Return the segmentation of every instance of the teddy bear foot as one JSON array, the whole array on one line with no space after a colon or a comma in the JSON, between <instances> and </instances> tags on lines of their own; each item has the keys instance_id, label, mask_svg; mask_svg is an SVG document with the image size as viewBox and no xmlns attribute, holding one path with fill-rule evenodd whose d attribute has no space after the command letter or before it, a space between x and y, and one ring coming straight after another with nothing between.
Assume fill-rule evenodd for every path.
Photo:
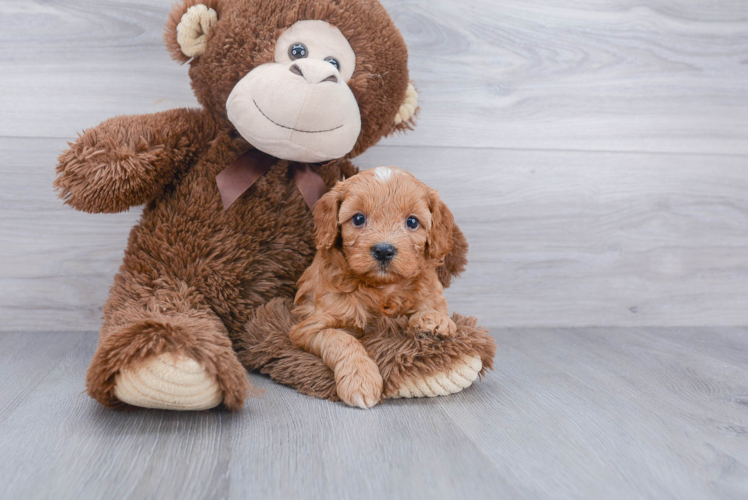
<instances>
[{"instance_id":1,"label":"teddy bear foot","mask_svg":"<svg viewBox=\"0 0 748 500\"><path fill-rule=\"evenodd\" d=\"M483 366L481 358L463 355L453 368L448 372L425 377L417 377L405 379L395 391L386 397L391 399L429 397L443 396L457 393L470 386L478 378Z\"/></svg>"},{"instance_id":2,"label":"teddy bear foot","mask_svg":"<svg viewBox=\"0 0 748 500\"><path fill-rule=\"evenodd\" d=\"M389 399L400 398L433 397L458 393L472 385L488 370L492 369L496 345L488 330L478 325L475 318L455 314L451 317L456 326L455 334L448 336L424 334L413 328L406 317L382 318L376 328L362 339L368 352L377 363L384 380L384 396Z\"/></svg>"},{"instance_id":3,"label":"teddy bear foot","mask_svg":"<svg viewBox=\"0 0 748 500\"><path fill-rule=\"evenodd\" d=\"M102 330L99 343L87 373L86 384L88 394L106 407L117 409L126 409L134 407L176 410L203 410L223 404L228 410L240 410L244 405L244 400L251 388L245 371L232 348L231 341L222 329L219 320L205 311L195 310L184 313L167 315L151 311L125 310L118 314L140 315L149 317L112 328L106 325Z\"/></svg>"},{"instance_id":4,"label":"teddy bear foot","mask_svg":"<svg viewBox=\"0 0 748 500\"><path fill-rule=\"evenodd\" d=\"M116 375L115 380L114 394L120 401L137 407L172 410L204 410L216 407L223 401L224 395L215 376L209 374L203 365L186 355L175 353L164 353L149 358L133 367L126 368Z\"/></svg>"},{"instance_id":5,"label":"teddy bear foot","mask_svg":"<svg viewBox=\"0 0 748 500\"><path fill-rule=\"evenodd\" d=\"M408 317L385 318L361 339L365 348L378 367L384 383L384 397L388 399L401 398L432 397L457 393L470 386L488 370L492 369L497 344L485 328L479 326L475 318L454 314L452 318L458 330L449 337L426 335L410 327ZM276 299L256 309L237 345L240 359L248 369L267 374L276 381L295 388L304 394L334 401L339 400L333 372L325 366L321 359L292 345L287 334L298 320L291 313L292 303L288 300Z\"/></svg>"}]
</instances>

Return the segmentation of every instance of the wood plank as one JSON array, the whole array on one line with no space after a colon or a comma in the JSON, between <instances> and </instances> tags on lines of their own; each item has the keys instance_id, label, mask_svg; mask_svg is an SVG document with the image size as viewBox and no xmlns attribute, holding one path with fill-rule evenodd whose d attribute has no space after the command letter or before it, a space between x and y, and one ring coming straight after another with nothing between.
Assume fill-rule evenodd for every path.
<instances>
[{"instance_id":1,"label":"wood plank","mask_svg":"<svg viewBox=\"0 0 748 500\"><path fill-rule=\"evenodd\" d=\"M518 151L449 148L427 149L379 146L356 161L364 168L385 164L403 166L441 192L471 242L469 270L448 291L451 309L499 326L690 325L748 325L748 221L748 174L744 157L720 156ZM115 215L88 215L63 207L51 189L55 158L65 141L53 139L0 139L0 158L7 188L0 193L0 286L1 330L96 330L112 278L120 264L130 226L135 223L141 210Z\"/></svg>"},{"instance_id":2,"label":"wood plank","mask_svg":"<svg viewBox=\"0 0 748 500\"><path fill-rule=\"evenodd\" d=\"M498 343L497 372L471 391L466 391L444 404L446 411L510 483L528 489L532 498L744 498L748 493L748 444L744 441L748 426L748 414L745 410L745 391L748 386L748 365L736 366L714 359L702 352L674 341L681 333L673 329L595 329L503 329L493 331ZM745 331L734 341L745 352ZM712 329L732 338L736 330Z\"/></svg>"},{"instance_id":3,"label":"wood plank","mask_svg":"<svg viewBox=\"0 0 748 500\"><path fill-rule=\"evenodd\" d=\"M383 1L410 46L411 75L420 91L422 110L417 131L387 142L400 145L632 151L732 154L748 154L748 3L731 0L710 1L708 8L696 0L684 2L652 1L644 5L634 0L576 3L541 0L477 0L467 3L456 0ZM73 0L54 3L3 2L4 31L0 35L1 93L12 98L0 101L0 136L72 137L79 131L117 114L145 113L194 104L185 67L171 62L160 38L171 0L125 2L121 1Z\"/></svg>"},{"instance_id":4,"label":"wood plank","mask_svg":"<svg viewBox=\"0 0 748 500\"><path fill-rule=\"evenodd\" d=\"M79 333L62 334L45 332L35 333L16 333L0 334L0 378L3 382L0 386L0 422L21 403L48 375L63 358L69 350L80 343L85 334ZM29 363L32 352L35 362ZM80 381L81 387L84 382Z\"/></svg>"},{"instance_id":5,"label":"wood plank","mask_svg":"<svg viewBox=\"0 0 748 500\"><path fill-rule=\"evenodd\" d=\"M0 192L0 251L4 257L0 261L0 314L3 318L2 331L13 331L35 329L32 325L49 324L49 330L73 330L82 331L98 329L109 286L121 262L129 231L138 219L141 211L139 207L128 213L109 215L94 215L77 212L61 204L52 188L57 157L67 143L61 139L16 139L0 138L0 163L4 178L4 187Z\"/></svg>"},{"instance_id":6,"label":"wood plank","mask_svg":"<svg viewBox=\"0 0 748 500\"><path fill-rule=\"evenodd\" d=\"M211 498L221 498L227 488L227 480L215 467L224 465L229 456L220 452L227 449L231 415L225 412L195 412L188 415L174 412L114 412L105 409L83 394L85 371L94 351L97 335L90 333L75 348L64 350L64 357L36 389L0 423L3 454L0 458L0 495L4 498L40 498L52 495L58 498ZM27 360L42 364L50 360L38 356L35 350L26 350ZM153 496L159 483L165 496ZM35 334L38 342L45 340L42 335ZM61 338L70 334L57 334Z\"/></svg>"},{"instance_id":7,"label":"wood plank","mask_svg":"<svg viewBox=\"0 0 748 500\"><path fill-rule=\"evenodd\" d=\"M495 372L461 394L435 399L388 401L368 412L306 397L254 374L251 380L266 393L247 402L244 410L233 415L221 410L203 412L109 411L80 394L87 365L95 348L96 334L0 333L0 348L15 347L13 355L0 351L3 382L22 383L27 377L39 379L11 409L6 405L8 393L0 390L0 440L0 498L100 498L246 498L250 497L339 498L618 498L741 499L748 495L748 446L744 440L748 427L745 397L748 392L748 365L737 366L707 352L727 347L748 352L747 328L674 329L637 328L492 329L499 345ZM7 372L7 359L14 359L13 372Z\"/></svg>"},{"instance_id":8,"label":"wood plank","mask_svg":"<svg viewBox=\"0 0 748 500\"><path fill-rule=\"evenodd\" d=\"M285 498L472 498L524 498L526 492L505 481L503 474L488 463L475 445L466 441L457 427L440 409L437 401L426 402L390 401L375 412L363 412L337 404L299 396L295 391L259 377L252 377L258 386L266 390L261 400L250 402L252 414L236 437L230 474L233 479L231 493L236 498L274 497Z\"/></svg>"},{"instance_id":9,"label":"wood plank","mask_svg":"<svg viewBox=\"0 0 748 500\"><path fill-rule=\"evenodd\" d=\"M747 157L733 156L628 154L611 153L515 151L468 148L421 149L383 146L363 155L357 163L366 169L378 165L397 165L409 170L426 183L439 190L471 243L468 270L448 291L451 310L480 317L487 324L507 326L747 325L748 319L748 206L744 194L748 188Z\"/></svg>"},{"instance_id":10,"label":"wood plank","mask_svg":"<svg viewBox=\"0 0 748 500\"><path fill-rule=\"evenodd\" d=\"M77 133L115 115L155 112L176 107L198 105L189 86L188 68L171 60L164 46L162 34L172 0L154 0L134 2L87 0L54 3L24 2L3 2L0 6L6 24L0 36L0 62L3 72L0 82L0 92L13 98L0 101L0 115L6 118L0 130L0 136L19 137L75 137Z\"/></svg>"},{"instance_id":11,"label":"wood plank","mask_svg":"<svg viewBox=\"0 0 748 500\"><path fill-rule=\"evenodd\" d=\"M414 405L383 406L381 412L366 412L303 396L258 376L252 378L267 391L264 397L248 401L243 413L231 414L221 410L205 412L173 412L151 411L117 412L106 410L84 396L77 396L87 363L93 352L96 335L88 334L86 343L65 353L65 360L55 367L45 381L0 422L0 478L0 498L44 497L53 491L58 498L245 498L254 493L280 498L290 493L299 498L410 496L425 494L435 498L468 493L473 498L487 498L492 491L517 497L518 492L501 480L491 465L481 459L474 446L462 440L453 423L437 410L426 412ZM36 355L33 347L25 350L29 360Z\"/></svg>"},{"instance_id":12,"label":"wood plank","mask_svg":"<svg viewBox=\"0 0 748 500\"><path fill-rule=\"evenodd\" d=\"M722 362L731 364L737 367L748 368L748 349L743 348L748 342L748 331L744 328L709 328L682 327L675 329L667 329L660 332L662 338L681 345ZM734 396L734 402L748 405L748 394Z\"/></svg>"},{"instance_id":13,"label":"wood plank","mask_svg":"<svg viewBox=\"0 0 748 500\"><path fill-rule=\"evenodd\" d=\"M409 46L412 76L420 90L422 109L417 132L396 141L400 145L411 145L514 148L746 154L748 148L744 135L748 130L748 3L729 0L708 3L690 0L684 2L619 0L571 3L557 0L416 1L387 3Z\"/></svg>"}]
</instances>

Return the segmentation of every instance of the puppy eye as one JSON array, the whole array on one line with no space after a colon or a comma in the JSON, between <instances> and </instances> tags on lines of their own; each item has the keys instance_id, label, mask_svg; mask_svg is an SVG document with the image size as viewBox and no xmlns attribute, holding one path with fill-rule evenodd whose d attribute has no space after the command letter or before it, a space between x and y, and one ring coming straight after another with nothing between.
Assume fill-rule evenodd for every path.
<instances>
[{"instance_id":1,"label":"puppy eye","mask_svg":"<svg viewBox=\"0 0 748 500\"><path fill-rule=\"evenodd\" d=\"M411 216L406 220L406 224L408 228L414 230L418 228L420 224L419 220L415 217Z\"/></svg>"},{"instance_id":2,"label":"puppy eye","mask_svg":"<svg viewBox=\"0 0 748 500\"><path fill-rule=\"evenodd\" d=\"M327 62L328 62L333 65L336 69L340 70L340 66L339 61L332 57L328 57L324 60Z\"/></svg>"},{"instance_id":3,"label":"puppy eye","mask_svg":"<svg viewBox=\"0 0 748 500\"><path fill-rule=\"evenodd\" d=\"M288 53L291 60L295 60L307 57L308 53L307 47L301 43L295 43L289 47Z\"/></svg>"},{"instance_id":4,"label":"puppy eye","mask_svg":"<svg viewBox=\"0 0 748 500\"><path fill-rule=\"evenodd\" d=\"M359 213L355 215L351 219L354 226L359 227L363 225L366 221L366 218L363 214Z\"/></svg>"}]
</instances>

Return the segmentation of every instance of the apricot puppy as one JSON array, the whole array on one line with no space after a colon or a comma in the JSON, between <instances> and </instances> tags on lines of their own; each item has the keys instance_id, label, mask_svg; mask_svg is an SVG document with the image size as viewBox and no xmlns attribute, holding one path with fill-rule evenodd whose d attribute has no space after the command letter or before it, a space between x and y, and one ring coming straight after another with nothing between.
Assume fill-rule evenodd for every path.
<instances>
[{"instance_id":1,"label":"apricot puppy","mask_svg":"<svg viewBox=\"0 0 748 500\"><path fill-rule=\"evenodd\" d=\"M408 315L410 327L418 331L445 336L454 335L457 325L449 318L447 305L436 270L452 247L453 215L434 191L405 171L391 167L377 167L340 182L319 200L314 209L317 253L313 262L299 280L295 311L303 320L290 331L290 338L295 345L320 357L334 373L339 397L348 405L369 408L378 403L382 397L383 381L377 366L358 340L383 315L394 316Z\"/></svg>"}]
</instances>

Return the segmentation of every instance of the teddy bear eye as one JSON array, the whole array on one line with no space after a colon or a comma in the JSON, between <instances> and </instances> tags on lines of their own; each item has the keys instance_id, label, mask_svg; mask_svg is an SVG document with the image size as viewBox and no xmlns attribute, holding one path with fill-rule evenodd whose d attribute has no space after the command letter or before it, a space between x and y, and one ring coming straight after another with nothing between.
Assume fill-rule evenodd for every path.
<instances>
[{"instance_id":1,"label":"teddy bear eye","mask_svg":"<svg viewBox=\"0 0 748 500\"><path fill-rule=\"evenodd\" d=\"M289 47L289 51L288 53L291 60L295 60L307 57L308 53L307 47L301 43L295 43Z\"/></svg>"},{"instance_id":2,"label":"teddy bear eye","mask_svg":"<svg viewBox=\"0 0 748 500\"><path fill-rule=\"evenodd\" d=\"M411 216L407 218L406 223L407 227L410 229L414 230L418 228L420 223L418 219L413 216Z\"/></svg>"},{"instance_id":3,"label":"teddy bear eye","mask_svg":"<svg viewBox=\"0 0 748 500\"><path fill-rule=\"evenodd\" d=\"M366 221L366 216L365 218L364 214L358 213L352 217L352 222L354 226L359 227L363 225Z\"/></svg>"},{"instance_id":4,"label":"teddy bear eye","mask_svg":"<svg viewBox=\"0 0 748 500\"><path fill-rule=\"evenodd\" d=\"M337 59L336 59L332 57L328 57L324 60L327 62L328 62L333 65L336 69L340 70L340 65Z\"/></svg>"}]
</instances>

